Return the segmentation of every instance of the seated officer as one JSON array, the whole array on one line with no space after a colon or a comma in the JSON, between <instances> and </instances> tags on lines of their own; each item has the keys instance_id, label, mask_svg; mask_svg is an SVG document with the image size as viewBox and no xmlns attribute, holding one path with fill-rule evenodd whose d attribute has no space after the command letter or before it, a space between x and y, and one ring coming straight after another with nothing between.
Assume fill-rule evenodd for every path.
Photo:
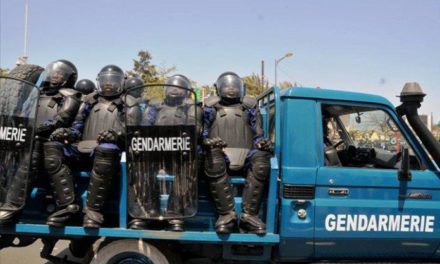
<instances>
[{"instance_id":1,"label":"seated officer","mask_svg":"<svg viewBox=\"0 0 440 264\"><path fill-rule=\"evenodd\" d=\"M212 96L205 100L203 137L205 148L205 173L209 179L210 188L219 216L215 225L216 233L232 233L237 221L235 210L235 204L231 185L228 174L246 174L246 183L243 191L242 204L242 213L240 217L240 231L259 234L266 234L266 226L258 216L270 170L270 159L271 143L263 138L263 133L260 114L257 105L256 99L244 95L244 88L243 83L239 76L232 72L225 72L219 76L215 85L219 96Z\"/></svg>"},{"instance_id":2,"label":"seated officer","mask_svg":"<svg viewBox=\"0 0 440 264\"><path fill-rule=\"evenodd\" d=\"M194 117L196 105L193 100L189 98L191 86L190 80L186 77L182 75L174 75L166 79L164 90L165 100L150 101L144 112L142 124L153 126L175 126L192 124L196 124L200 129L201 125L201 108L197 111L199 118ZM187 193L192 191L192 185L197 184L194 182L190 183L180 175L175 175L171 191L168 200L166 213L168 218L177 217L168 221L170 231L183 231L184 223L179 217L185 215L185 207L187 197ZM141 199L146 206L150 216L157 217L160 211L159 198L158 183L154 181L155 177L147 177L143 184L147 186L147 190L142 190L151 193L143 194L146 198ZM147 229L146 221L135 217L130 223L130 228L137 229ZM170 160L163 165L165 166L161 171L165 173L167 171L173 171L172 167L173 161ZM170 86L172 85L178 86L186 88L186 90L181 88Z\"/></svg>"},{"instance_id":3,"label":"seated officer","mask_svg":"<svg viewBox=\"0 0 440 264\"><path fill-rule=\"evenodd\" d=\"M81 140L77 144L71 145L73 149L88 156L93 152L93 162L87 194L86 206L83 210L85 214L83 222L83 227L98 228L104 223L103 210L104 204L111 190L112 183L119 171L120 163L120 155L124 145L125 122L134 123L139 123L141 114L138 107L125 108L121 96L125 77L123 71L115 65L106 65L99 73L97 79L98 87L96 92L87 96L80 108L72 127L68 129L59 129L51 136L52 144L44 151L53 158L53 162L57 164L59 168L67 169L63 162L63 153L61 143L67 144ZM49 218L48 223L60 223L64 219L72 216L70 212L58 211ZM59 178L65 183L55 186L55 193L63 193L64 185L73 186L73 182L66 181L62 174L55 176ZM71 204L75 203L75 199L70 199ZM126 116L131 120L125 120Z\"/></svg>"}]
</instances>

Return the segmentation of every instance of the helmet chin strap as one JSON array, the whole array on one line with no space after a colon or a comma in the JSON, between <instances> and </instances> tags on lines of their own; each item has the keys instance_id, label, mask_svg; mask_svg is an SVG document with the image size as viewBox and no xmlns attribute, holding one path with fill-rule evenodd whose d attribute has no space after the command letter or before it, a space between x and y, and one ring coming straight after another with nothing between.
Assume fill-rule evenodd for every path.
<instances>
[{"instance_id":1,"label":"helmet chin strap","mask_svg":"<svg viewBox=\"0 0 440 264\"><path fill-rule=\"evenodd\" d=\"M221 102L225 105L229 105L236 104L240 103L240 97L236 98L222 97L221 98Z\"/></svg>"},{"instance_id":2,"label":"helmet chin strap","mask_svg":"<svg viewBox=\"0 0 440 264\"><path fill-rule=\"evenodd\" d=\"M174 106L182 104L185 98L186 97L166 97L165 100L165 102L167 105Z\"/></svg>"}]
</instances>

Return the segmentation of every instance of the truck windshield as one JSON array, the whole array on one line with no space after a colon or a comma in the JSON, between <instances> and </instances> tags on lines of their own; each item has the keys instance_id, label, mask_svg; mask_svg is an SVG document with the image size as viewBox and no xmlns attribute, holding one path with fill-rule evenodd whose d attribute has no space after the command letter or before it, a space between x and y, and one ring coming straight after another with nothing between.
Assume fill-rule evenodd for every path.
<instances>
[{"instance_id":1,"label":"truck windshield","mask_svg":"<svg viewBox=\"0 0 440 264\"><path fill-rule=\"evenodd\" d=\"M385 111L375 108L334 105L323 105L322 111L323 121L324 140L328 153L328 148L334 148L341 162L339 166L367 166L373 168L398 168L402 149L405 148L409 150L412 161L412 169L420 169L420 163L418 158L392 118Z\"/></svg>"}]
</instances>

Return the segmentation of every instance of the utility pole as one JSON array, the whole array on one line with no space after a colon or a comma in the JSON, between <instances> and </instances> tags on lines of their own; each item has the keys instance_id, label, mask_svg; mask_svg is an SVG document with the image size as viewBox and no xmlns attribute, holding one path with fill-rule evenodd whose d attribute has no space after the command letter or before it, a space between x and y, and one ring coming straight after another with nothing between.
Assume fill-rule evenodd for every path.
<instances>
[{"instance_id":1,"label":"utility pole","mask_svg":"<svg viewBox=\"0 0 440 264\"><path fill-rule=\"evenodd\" d=\"M21 56L17 59L16 63L17 67L18 65L27 64L28 54L28 24L29 6L29 0L26 0L25 5L25 12L24 17L25 15L24 28L24 47L22 56Z\"/></svg>"},{"instance_id":2,"label":"utility pole","mask_svg":"<svg viewBox=\"0 0 440 264\"><path fill-rule=\"evenodd\" d=\"M279 59L275 59L275 64L274 62L275 68L275 81L274 86L277 86L278 84L277 71L278 65L283 59L293 56L293 52L289 52L284 55L284 56Z\"/></svg>"},{"instance_id":3,"label":"utility pole","mask_svg":"<svg viewBox=\"0 0 440 264\"><path fill-rule=\"evenodd\" d=\"M263 92L266 88L264 82L264 60L262 60L261 63L261 85L263 89L262 90Z\"/></svg>"}]
</instances>

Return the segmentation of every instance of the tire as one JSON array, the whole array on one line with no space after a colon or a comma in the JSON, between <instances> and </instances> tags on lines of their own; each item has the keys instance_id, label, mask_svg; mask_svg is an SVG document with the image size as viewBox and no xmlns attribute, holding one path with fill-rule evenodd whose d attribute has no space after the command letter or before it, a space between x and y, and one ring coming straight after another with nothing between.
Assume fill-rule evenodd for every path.
<instances>
[{"instance_id":1,"label":"tire","mask_svg":"<svg viewBox=\"0 0 440 264\"><path fill-rule=\"evenodd\" d=\"M137 240L133 239L121 239L109 243L98 249L94 256L93 256L89 264L123 264L127 263L140 264L174 264L156 247L146 242L141 239Z\"/></svg>"},{"instance_id":2,"label":"tire","mask_svg":"<svg viewBox=\"0 0 440 264\"><path fill-rule=\"evenodd\" d=\"M18 79L27 81L31 83L36 84L41 74L44 70L45 69L37 65L28 64L24 64L16 67L9 72L8 77L12 77Z\"/></svg>"},{"instance_id":3,"label":"tire","mask_svg":"<svg viewBox=\"0 0 440 264\"><path fill-rule=\"evenodd\" d=\"M0 90L0 103L2 106L2 110L8 109L9 110L14 109L21 106L28 96L30 91L22 91L24 90L17 87L9 87L7 88L3 87ZM25 65L20 65L11 70L7 76L18 79L27 81L35 85L44 69L40 66L29 64L23 64Z\"/></svg>"}]
</instances>

